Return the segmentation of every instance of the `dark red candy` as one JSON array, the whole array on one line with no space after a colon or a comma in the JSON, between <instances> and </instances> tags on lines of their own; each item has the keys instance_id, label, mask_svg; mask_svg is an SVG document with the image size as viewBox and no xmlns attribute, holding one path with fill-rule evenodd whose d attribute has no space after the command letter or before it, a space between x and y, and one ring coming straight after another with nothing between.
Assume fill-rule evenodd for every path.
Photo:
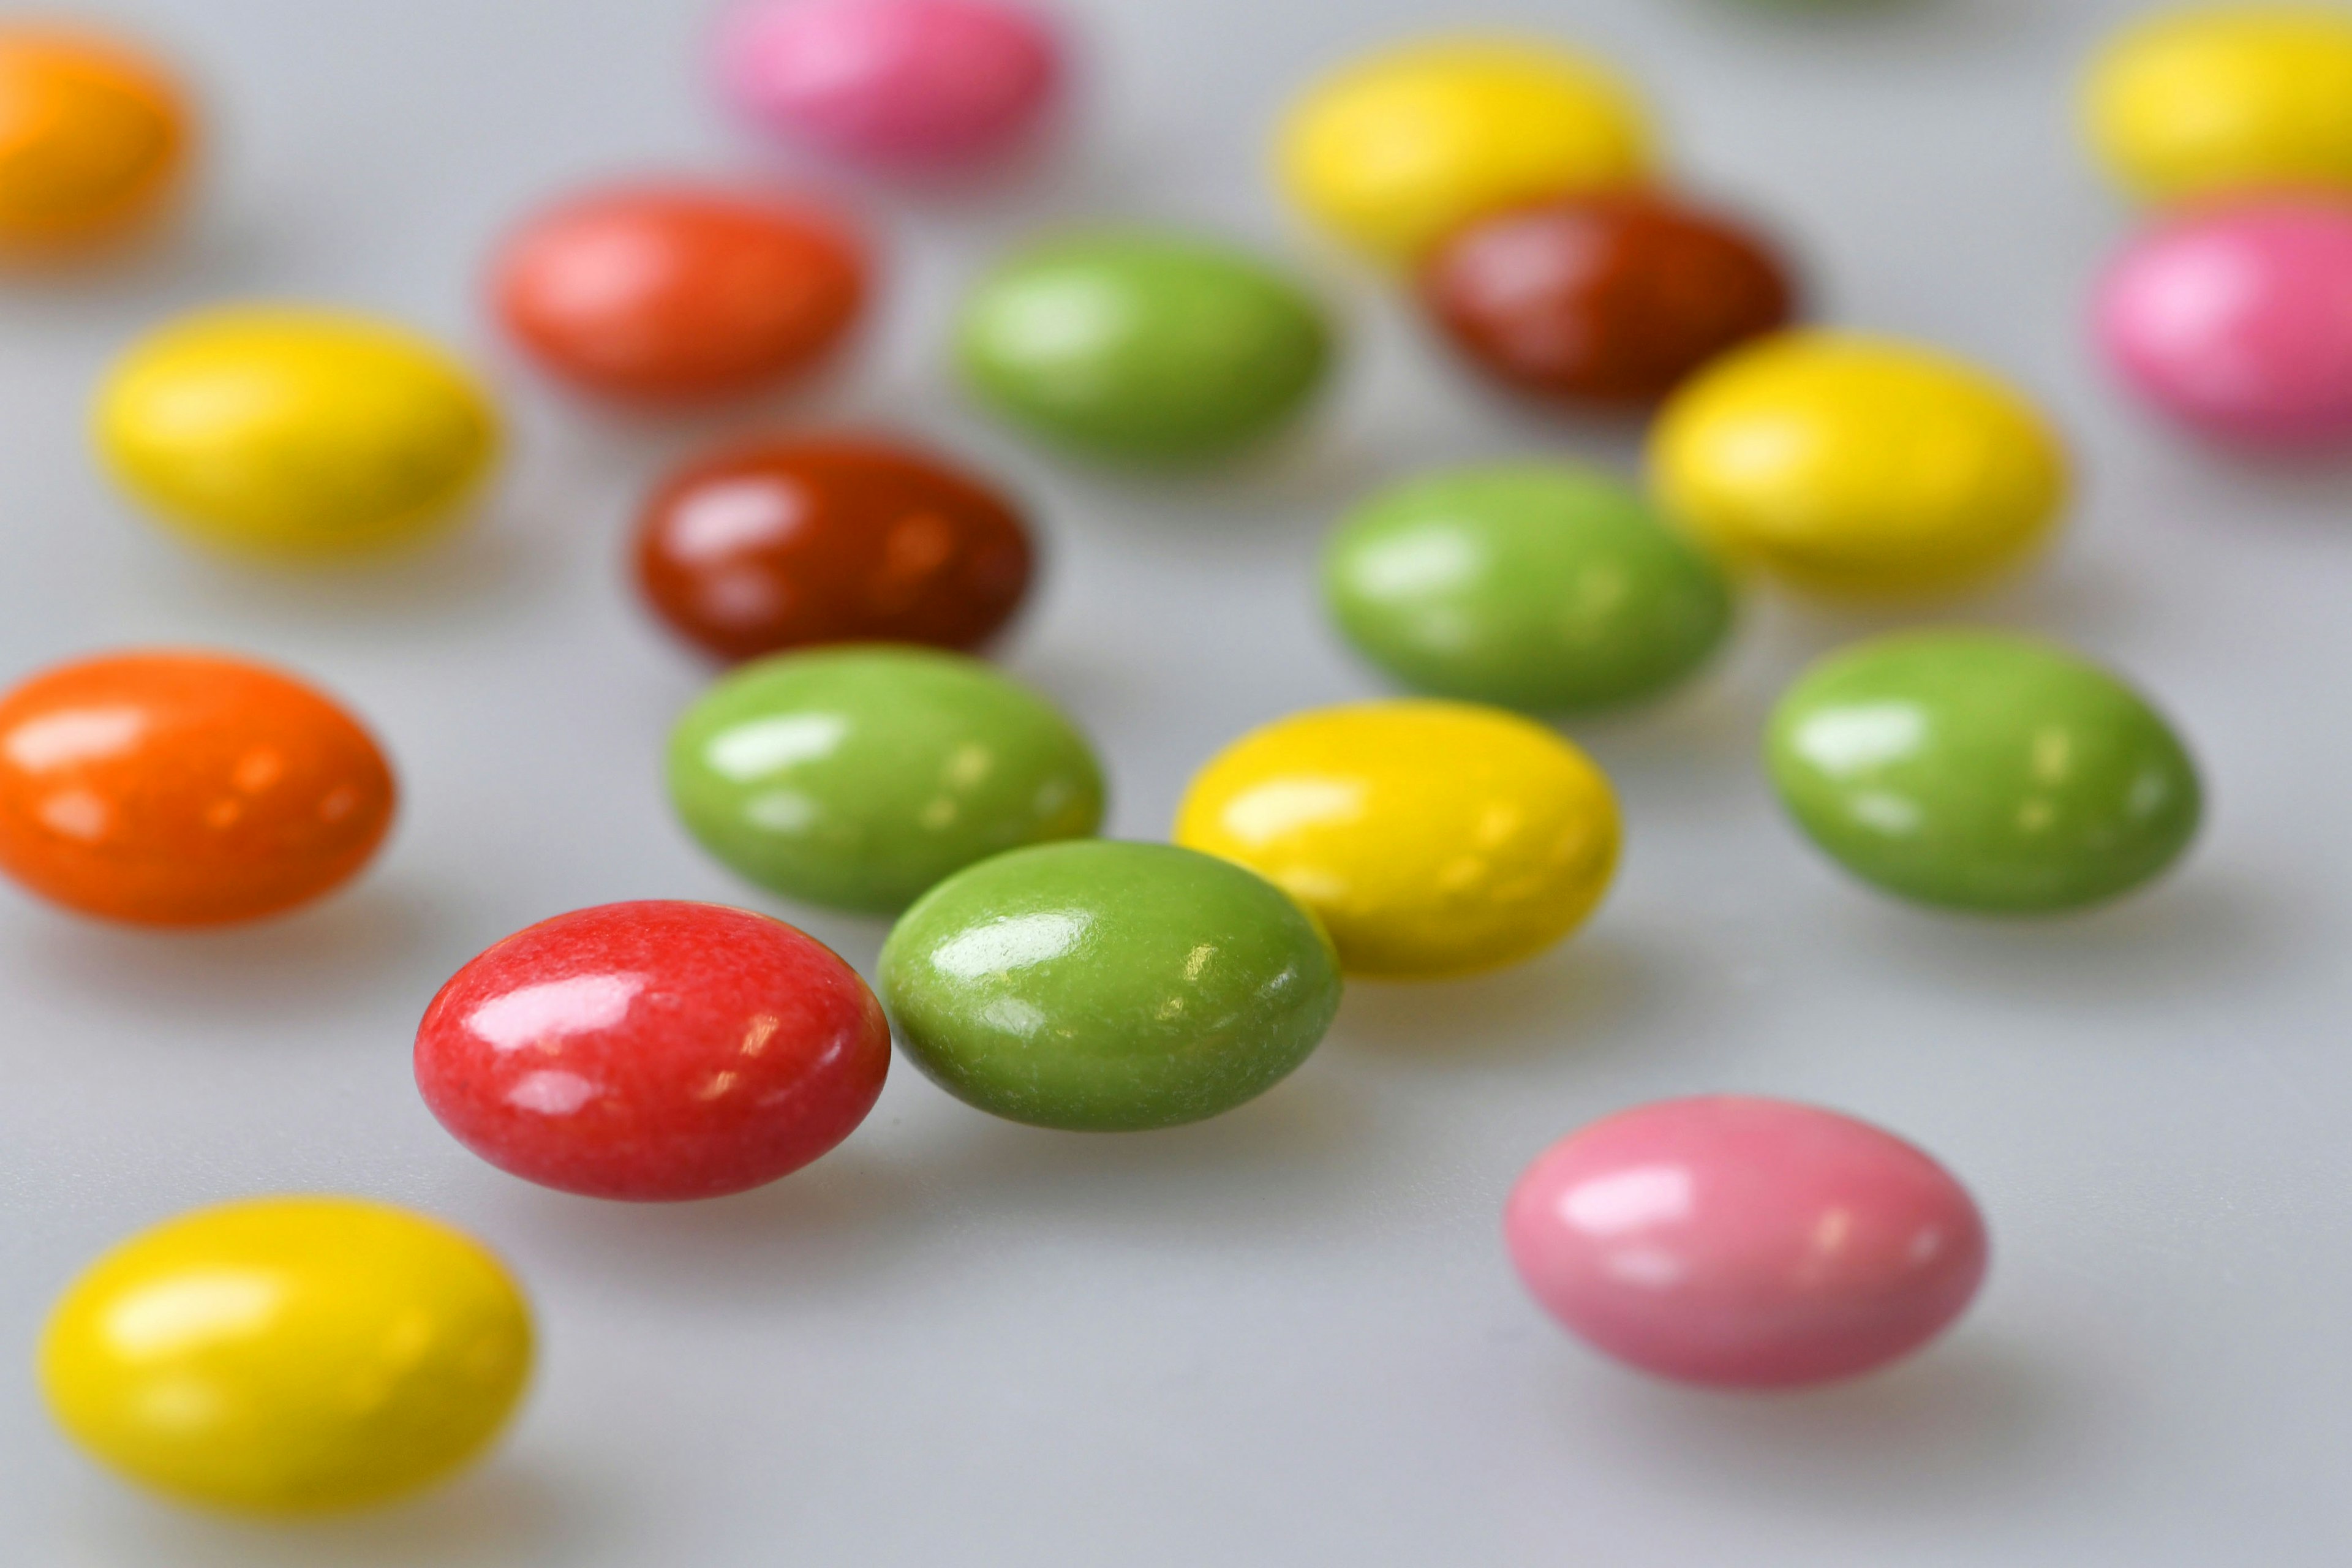
<instances>
[{"instance_id":1,"label":"dark red candy","mask_svg":"<svg viewBox=\"0 0 2352 1568\"><path fill-rule=\"evenodd\" d=\"M1610 403L1653 402L1708 361L1746 340L1784 325L1792 312L1792 289L1783 265L1763 241L1731 222L1649 193L1617 193L1553 201L1482 218L1457 231L1436 249L1420 279L1423 302L1458 346L1483 368L1511 385L1549 396Z\"/></svg>"},{"instance_id":2,"label":"dark red candy","mask_svg":"<svg viewBox=\"0 0 2352 1568\"><path fill-rule=\"evenodd\" d=\"M645 508L636 538L636 565L643 590L661 616L688 639L728 659L740 659L794 647L850 641L898 641L967 649L997 631L1019 605L1032 573L1032 549L1021 517L992 489L927 456L874 438L774 440L730 448L687 466L666 481Z\"/></svg>"}]
</instances>

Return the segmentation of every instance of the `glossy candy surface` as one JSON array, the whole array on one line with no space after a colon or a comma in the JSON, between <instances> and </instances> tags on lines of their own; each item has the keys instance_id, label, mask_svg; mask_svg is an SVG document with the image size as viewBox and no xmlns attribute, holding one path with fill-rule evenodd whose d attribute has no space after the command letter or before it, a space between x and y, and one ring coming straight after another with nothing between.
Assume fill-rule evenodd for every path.
<instances>
[{"instance_id":1,"label":"glossy candy surface","mask_svg":"<svg viewBox=\"0 0 2352 1568\"><path fill-rule=\"evenodd\" d=\"M1021 143L1051 102L1060 76L1062 50L1053 24L1035 11L994 0L752 0L725 16L719 31L716 66L721 89L741 117L782 139L881 173L921 174L964 168Z\"/></svg>"},{"instance_id":2,"label":"glossy candy surface","mask_svg":"<svg viewBox=\"0 0 2352 1568\"><path fill-rule=\"evenodd\" d=\"M985 640L1012 616L1028 584L1033 557L1021 515L988 485L917 450L877 438L769 439L734 446L688 464L664 482L640 516L635 554L638 580L652 605L679 634L723 658L740 659L810 645L856 641L896 641L967 649Z\"/></svg>"},{"instance_id":3,"label":"glossy candy surface","mask_svg":"<svg viewBox=\"0 0 2352 1568\"><path fill-rule=\"evenodd\" d=\"M1116 462L1158 465L1207 462L1263 441L1297 416L1324 379L1331 355L1330 332L1318 303L1286 275L1231 246L1180 235L1126 232L1068 237L1018 256L983 280L964 306L958 349L964 377L984 403L1032 433L1078 454Z\"/></svg>"},{"instance_id":4,"label":"glossy candy surface","mask_svg":"<svg viewBox=\"0 0 2352 1568\"><path fill-rule=\"evenodd\" d=\"M649 900L579 910L530 926L488 949L459 970L433 999L417 1031L414 1068L427 1107L457 1141L505 1172L569 1193L631 1201L676 1201L722 1195L770 1183L813 1162L848 1137L882 1090L889 1058L889 1031L877 1002L847 963L796 929L761 914L704 903Z\"/></svg>"},{"instance_id":5,"label":"glossy candy surface","mask_svg":"<svg viewBox=\"0 0 2352 1568\"><path fill-rule=\"evenodd\" d=\"M2335 199L2264 199L2200 210L2135 241L2101 280L2097 307L2098 335L2111 365L2145 398L2190 426L2225 440L2263 447L2303 447L2352 446L2352 190Z\"/></svg>"},{"instance_id":6,"label":"glossy candy surface","mask_svg":"<svg viewBox=\"0 0 2352 1568\"><path fill-rule=\"evenodd\" d=\"M1984 372L1938 352L1895 341L1814 330L1774 334L1722 358L1685 384L1664 405L1649 445L1654 490L1667 513L1735 557L1749 560L1801 588L1839 595L1912 595L1968 587L2020 563L2044 544L2066 496L2064 452L2042 416L2017 393Z\"/></svg>"},{"instance_id":7,"label":"glossy candy surface","mask_svg":"<svg viewBox=\"0 0 2352 1568\"><path fill-rule=\"evenodd\" d=\"M2201 797L2195 765L2167 722L2136 692L2102 668L2041 640L1990 631L1928 631L1877 638L1835 653L1810 668L1780 700L1768 731L1766 763L1784 805L1816 842L1853 873L1885 889L1927 903L1993 913L2061 910L2112 899L2153 878L2176 859L2196 833Z\"/></svg>"},{"instance_id":8,"label":"glossy candy surface","mask_svg":"<svg viewBox=\"0 0 2352 1568\"><path fill-rule=\"evenodd\" d=\"M1781 262L1761 240L1726 219L1653 194L1624 192L1549 201L1475 220L1445 238L1421 273L1421 295L1431 314L1473 363L1507 384L1539 395L1610 404L1642 404L1655 400L1701 365L1739 343L1785 324L1792 310L1792 289Z\"/></svg>"},{"instance_id":9,"label":"glossy candy surface","mask_svg":"<svg viewBox=\"0 0 2352 1568\"><path fill-rule=\"evenodd\" d=\"M509 334L549 374L586 393L628 403L660 405L705 401L767 390L811 370L839 343L861 312L867 289L866 260L859 243L832 213L788 197L678 183L615 185L584 194L538 216L508 241L496 260L491 288L495 308Z\"/></svg>"},{"instance_id":10,"label":"glossy candy surface","mask_svg":"<svg viewBox=\"0 0 2352 1568\"><path fill-rule=\"evenodd\" d=\"M257 1512L298 1513L367 1505L415 1489L458 1468L488 1445L510 1415L530 1373L533 1340L529 1306L499 1260L466 1235L415 1213L353 1198L299 1196L249 1200L194 1211L142 1232L100 1258L68 1289L53 1310L39 1349L40 1384L56 1421L89 1453L125 1476L185 1501Z\"/></svg>"},{"instance_id":11,"label":"glossy candy surface","mask_svg":"<svg viewBox=\"0 0 2352 1568\"><path fill-rule=\"evenodd\" d=\"M1588 57L1533 41L1463 37L1420 42L1370 55L1340 68L1312 86L1288 111L1276 144L1277 172L1288 195L1307 215L1360 250L1408 264L1465 223L1531 200L1636 184L1650 168L1652 138L1640 100L1611 69Z\"/></svg>"},{"instance_id":12,"label":"glossy candy surface","mask_svg":"<svg viewBox=\"0 0 2352 1568\"><path fill-rule=\"evenodd\" d=\"M354 876L378 848L394 811L394 781L374 741L343 709L313 689L270 668L212 654L158 650L107 655L45 670L0 698L0 867L28 889L79 912L151 925L197 925L243 921L279 912L320 896Z\"/></svg>"},{"instance_id":13,"label":"glossy candy surface","mask_svg":"<svg viewBox=\"0 0 2352 1568\"><path fill-rule=\"evenodd\" d=\"M2117 34L2095 58L2085 83L2083 116L2095 150L2113 177L2135 195L2156 202L2189 201L2218 195L2311 187L2352 190L2352 11L2336 5L2255 5L2166 11L2136 22Z\"/></svg>"},{"instance_id":14,"label":"glossy candy surface","mask_svg":"<svg viewBox=\"0 0 2352 1568\"><path fill-rule=\"evenodd\" d=\"M1217 1115L1259 1095L1302 1063L1325 1034L1339 1005L1341 982L1326 941L1297 904L1265 880L1224 861L1165 845L1094 841L1038 847L987 859L934 888L898 921L882 952L879 982L903 1050L924 1074L968 1103L1011 1120L1075 1131L1130 1131L1172 1126Z\"/></svg>"},{"instance_id":15,"label":"glossy candy surface","mask_svg":"<svg viewBox=\"0 0 2352 1568\"><path fill-rule=\"evenodd\" d=\"M812 905L892 914L949 874L1004 849L1093 834L1104 812L1102 775L1084 736L1045 699L978 660L921 648L872 646L782 655L748 665L719 682L687 711L671 736L668 757L669 794L684 823L704 847L743 878Z\"/></svg>"},{"instance_id":16,"label":"glossy candy surface","mask_svg":"<svg viewBox=\"0 0 2352 1568\"><path fill-rule=\"evenodd\" d=\"M180 318L139 341L111 369L100 391L95 416L97 443L115 479L165 521L203 542L244 552L305 559L373 549L417 537L451 520L479 488L498 453L498 418L482 387L466 368L425 338L371 318L307 308L249 306L208 310Z\"/></svg>"},{"instance_id":17,"label":"glossy candy surface","mask_svg":"<svg viewBox=\"0 0 2352 1568\"><path fill-rule=\"evenodd\" d=\"M142 226L167 205L184 177L193 132L188 102L165 68L125 44L84 32L20 23L0 26L0 260L40 260L73 254Z\"/></svg>"},{"instance_id":18,"label":"glossy candy surface","mask_svg":"<svg viewBox=\"0 0 2352 1568\"><path fill-rule=\"evenodd\" d=\"M1653 695L1692 673L1719 645L1731 622L1732 600L1719 568L1681 534L1664 526L1639 498L1602 473L1563 464L1520 463L1434 472L1380 493L1344 521L1326 547L1323 572L1325 599L1336 622L1356 648L1410 688L1432 693L1543 713L1592 708Z\"/></svg>"},{"instance_id":19,"label":"glossy candy surface","mask_svg":"<svg viewBox=\"0 0 2352 1568\"><path fill-rule=\"evenodd\" d=\"M1917 1350L1950 1325L1975 1295L1988 1265L1988 1236L1974 1201L1949 1173L1920 1150L1869 1124L1826 1110L1768 1099L1719 1095L1654 1102L1600 1121L1559 1142L1531 1164L1512 1192L1506 1212L1506 1241L1522 1279L1546 1310L1599 1350L1658 1376L1727 1388L1770 1388L1818 1383L1863 1373Z\"/></svg>"},{"instance_id":20,"label":"glossy candy surface","mask_svg":"<svg viewBox=\"0 0 2352 1568\"><path fill-rule=\"evenodd\" d=\"M1567 935L1598 905L1613 872L1621 839L1617 806L1606 778L1581 752L1545 728L1496 710L1454 702L1395 700L1351 704L1299 713L1246 734L1213 759L1192 780L1176 816L1175 841L1245 865L1291 893L1323 923L1348 973L1379 978L1442 978L1498 967L1533 956Z\"/></svg>"}]
</instances>

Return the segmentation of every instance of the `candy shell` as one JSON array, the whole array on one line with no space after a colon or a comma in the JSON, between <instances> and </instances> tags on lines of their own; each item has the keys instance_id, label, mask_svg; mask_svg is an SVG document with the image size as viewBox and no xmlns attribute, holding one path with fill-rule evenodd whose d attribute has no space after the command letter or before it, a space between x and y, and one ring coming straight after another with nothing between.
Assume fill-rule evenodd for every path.
<instances>
[{"instance_id":1,"label":"candy shell","mask_svg":"<svg viewBox=\"0 0 2352 1568\"><path fill-rule=\"evenodd\" d=\"M194 133L188 99L165 67L135 47L91 33L22 23L0 27L0 260L58 260L113 242L148 225L168 207L184 181Z\"/></svg>"}]
</instances>

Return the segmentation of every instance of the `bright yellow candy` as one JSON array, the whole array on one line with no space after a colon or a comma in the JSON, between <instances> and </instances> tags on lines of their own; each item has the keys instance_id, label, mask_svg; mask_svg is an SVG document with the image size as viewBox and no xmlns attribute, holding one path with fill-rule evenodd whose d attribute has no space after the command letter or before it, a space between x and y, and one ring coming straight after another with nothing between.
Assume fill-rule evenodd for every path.
<instances>
[{"instance_id":1,"label":"bright yellow candy","mask_svg":"<svg viewBox=\"0 0 2352 1568\"><path fill-rule=\"evenodd\" d=\"M39 1377L55 1419L91 1454L132 1479L188 1501L247 1510L307 1512L364 1504L413 1489L448 1472L483 1449L507 1420L527 1380L533 1343L528 1306L498 1259L460 1232L397 1208L352 1199L285 1196L200 1209L144 1232L105 1255L69 1288L52 1312L39 1351Z\"/></svg>"},{"instance_id":2,"label":"bright yellow candy","mask_svg":"<svg viewBox=\"0 0 2352 1568\"><path fill-rule=\"evenodd\" d=\"M499 445L496 415L469 372L427 340L366 317L303 309L251 307L204 311L173 322L137 343L110 374L96 407L97 441L119 481L168 521L206 542L246 552L304 557L362 551L421 534L449 519L485 478Z\"/></svg>"},{"instance_id":3,"label":"bright yellow candy","mask_svg":"<svg viewBox=\"0 0 2352 1568\"><path fill-rule=\"evenodd\" d=\"M160 68L125 47L100 38L50 27L0 26L0 254L14 259L39 258L103 241L136 226L165 203L184 171L191 136L190 115L181 93Z\"/></svg>"},{"instance_id":4,"label":"bright yellow candy","mask_svg":"<svg viewBox=\"0 0 2352 1568\"><path fill-rule=\"evenodd\" d=\"M2095 150L2117 180L2144 199L2168 202L2227 191L2284 186L2352 187L2352 9L2315 5L2199 9L2159 15L2124 30L2097 56L2086 81L2083 116Z\"/></svg>"},{"instance_id":5,"label":"bright yellow candy","mask_svg":"<svg viewBox=\"0 0 2352 1568\"><path fill-rule=\"evenodd\" d=\"M1454 702L1404 700L1352 704L1304 712L1248 733L1218 755L1192 781L1174 826L1176 843L1236 861L1286 889L1323 922L1348 972L1381 978L1440 978L1504 966L1545 950L1580 924L1599 902L1612 875L1621 839L1617 807L1606 777L1582 753L1549 730L1500 710Z\"/></svg>"},{"instance_id":6,"label":"bright yellow candy","mask_svg":"<svg viewBox=\"0 0 2352 1568\"><path fill-rule=\"evenodd\" d=\"M1291 110L1277 137L1277 172L1290 196L1311 216L1363 251L1408 262L1463 223L1530 199L1636 182L1649 169L1652 140L1641 104L1633 90L1599 62L1548 45L1495 38L1425 41L1350 63L1310 89Z\"/></svg>"},{"instance_id":7,"label":"bright yellow candy","mask_svg":"<svg viewBox=\"0 0 2352 1568\"><path fill-rule=\"evenodd\" d=\"M1660 413L1649 447L1653 485L1664 510L1736 559L1748 560L1803 588L1839 595L1911 595L1965 587L2018 563L2045 542L2066 497L2068 468L2060 441L2033 406L1993 376L1932 349L1854 334L1804 330L1779 334L1720 359L1676 391Z\"/></svg>"}]
</instances>

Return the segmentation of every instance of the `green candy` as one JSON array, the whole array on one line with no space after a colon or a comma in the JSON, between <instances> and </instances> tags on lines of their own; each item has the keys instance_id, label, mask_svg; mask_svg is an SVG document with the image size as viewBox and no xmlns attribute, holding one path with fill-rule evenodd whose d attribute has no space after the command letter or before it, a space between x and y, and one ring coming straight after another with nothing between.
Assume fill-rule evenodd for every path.
<instances>
[{"instance_id":1,"label":"green candy","mask_svg":"<svg viewBox=\"0 0 2352 1568\"><path fill-rule=\"evenodd\" d=\"M2069 910L2113 898L2153 878L2175 859L2195 836L2201 795L2194 764L2170 727L2137 693L2101 668L2042 641L1995 632L1937 631L1875 638L1819 661L1780 700L1769 725L1766 763L1783 802L1811 838L1853 873L1895 893L1927 903L1989 913Z\"/></svg>"},{"instance_id":2,"label":"green candy","mask_svg":"<svg viewBox=\"0 0 2352 1568\"><path fill-rule=\"evenodd\" d=\"M1323 379L1330 358L1330 334L1317 303L1291 280L1252 257L1222 244L1180 236L1118 232L1069 237L1019 257L983 280L965 305L958 340L962 373L982 400L1041 437L1094 458L1131 464L1172 465L1211 460L1266 438L1300 411Z\"/></svg>"},{"instance_id":3,"label":"green candy","mask_svg":"<svg viewBox=\"0 0 2352 1568\"><path fill-rule=\"evenodd\" d=\"M1564 464L1522 463L1440 471L1390 489L1356 510L1334 531L1324 554L1323 586L1328 610L1346 638L1370 660L1413 690L1543 713L1594 709L1654 695L1693 673L1720 645L1732 621L1732 599L1722 573L1698 547L1660 522L1632 491L1601 473Z\"/></svg>"},{"instance_id":4,"label":"green candy","mask_svg":"<svg viewBox=\"0 0 2352 1568\"><path fill-rule=\"evenodd\" d=\"M860 912L894 913L946 876L1004 849L1093 834L1102 819L1104 790L1099 768L1085 739L1049 702L976 659L916 647L865 646L778 656L750 664L724 678L687 711L671 735L667 766L669 793L683 823L708 851L750 881L809 903Z\"/></svg>"},{"instance_id":5,"label":"green candy","mask_svg":"<svg viewBox=\"0 0 2352 1568\"><path fill-rule=\"evenodd\" d=\"M1019 850L974 866L934 888L898 922L881 953L878 985L903 1050L923 1073L968 1103L1013 1121L1074 1131L1129 1131L1171 1126L1215 1116L1256 1097L1301 1064L1326 1033L1339 1005L1341 984L1335 955L1318 927L1288 896L1246 869L1204 854L1165 845L1092 840Z\"/></svg>"}]
</instances>

